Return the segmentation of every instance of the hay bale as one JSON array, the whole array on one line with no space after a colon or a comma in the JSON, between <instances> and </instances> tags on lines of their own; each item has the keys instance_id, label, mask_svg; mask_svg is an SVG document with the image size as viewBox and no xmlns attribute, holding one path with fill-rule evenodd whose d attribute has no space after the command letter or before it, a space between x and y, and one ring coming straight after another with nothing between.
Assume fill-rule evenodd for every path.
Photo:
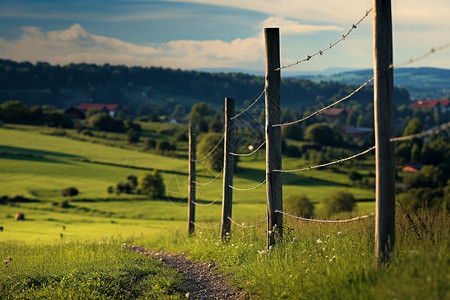
<instances>
[{"instance_id":1,"label":"hay bale","mask_svg":"<svg viewBox=\"0 0 450 300\"><path fill-rule=\"evenodd\" d=\"M25 220L25 214L20 212L19 212L15 214L15 220L19 221L20 220Z\"/></svg>"}]
</instances>

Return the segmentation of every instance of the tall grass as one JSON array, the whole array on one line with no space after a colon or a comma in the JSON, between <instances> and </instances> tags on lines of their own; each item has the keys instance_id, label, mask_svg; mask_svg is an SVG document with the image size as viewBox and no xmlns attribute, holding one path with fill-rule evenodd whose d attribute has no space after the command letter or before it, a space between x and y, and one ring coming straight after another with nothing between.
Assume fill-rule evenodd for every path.
<instances>
[{"instance_id":1,"label":"tall grass","mask_svg":"<svg viewBox=\"0 0 450 300\"><path fill-rule=\"evenodd\" d=\"M232 228L232 233L227 242L220 241L217 226L197 228L197 234L190 238L179 232L169 237L165 236L158 240L139 240L150 247L162 248L189 253L192 258L202 260L216 260L221 264L225 273L232 274L236 285L247 290L257 299L450 299L450 281L449 222L448 213L439 213L428 219L422 216L424 220L428 220L426 225L433 231L433 240L418 239L410 223L401 211L397 217L397 240L395 257L392 263L376 268L374 262L374 219L367 219L345 224L314 224L288 220L283 240L270 250L265 249L265 228L250 229Z\"/></svg>"},{"instance_id":2,"label":"tall grass","mask_svg":"<svg viewBox=\"0 0 450 300\"><path fill-rule=\"evenodd\" d=\"M57 243L49 245L27 245L16 242L10 242L2 243L0 247L0 255L4 260L0 273L0 299L7 299L167 299L182 299L181 295L182 287L181 275L172 269L163 268L160 262L122 248L118 240L112 240L84 243L73 242L69 243Z\"/></svg>"}]
</instances>

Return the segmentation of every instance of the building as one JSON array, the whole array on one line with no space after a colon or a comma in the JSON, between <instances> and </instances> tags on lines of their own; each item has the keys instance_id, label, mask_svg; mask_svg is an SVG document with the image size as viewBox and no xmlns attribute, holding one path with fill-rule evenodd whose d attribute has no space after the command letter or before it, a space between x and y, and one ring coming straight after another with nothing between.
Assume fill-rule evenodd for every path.
<instances>
[{"instance_id":1,"label":"building","mask_svg":"<svg viewBox=\"0 0 450 300\"><path fill-rule=\"evenodd\" d=\"M77 109L83 113L85 116L89 110L96 110L101 113L107 113L112 117L116 117L119 113L123 112L123 108L118 104L111 104L91 103L82 103L78 105Z\"/></svg>"},{"instance_id":2,"label":"building","mask_svg":"<svg viewBox=\"0 0 450 300\"><path fill-rule=\"evenodd\" d=\"M419 109L432 109L436 113L440 112L441 113L446 113L450 112L450 100L418 100L420 101L416 101L410 105L412 108Z\"/></svg>"},{"instance_id":3,"label":"building","mask_svg":"<svg viewBox=\"0 0 450 300\"><path fill-rule=\"evenodd\" d=\"M348 115L348 111L343 108L330 108L321 112L320 114L324 116L326 122L330 124L334 123L337 121L341 122L339 123L344 123Z\"/></svg>"},{"instance_id":4,"label":"building","mask_svg":"<svg viewBox=\"0 0 450 300\"><path fill-rule=\"evenodd\" d=\"M86 118L85 114L78 109L72 106L71 107L64 111L64 113L73 119L82 120Z\"/></svg>"}]
</instances>

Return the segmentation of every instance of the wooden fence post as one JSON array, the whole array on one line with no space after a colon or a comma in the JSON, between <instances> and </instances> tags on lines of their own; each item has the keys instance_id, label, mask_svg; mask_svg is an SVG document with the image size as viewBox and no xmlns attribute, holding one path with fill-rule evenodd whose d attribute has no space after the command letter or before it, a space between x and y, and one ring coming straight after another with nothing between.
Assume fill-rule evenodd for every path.
<instances>
[{"instance_id":1,"label":"wooden fence post","mask_svg":"<svg viewBox=\"0 0 450 300\"><path fill-rule=\"evenodd\" d=\"M395 166L394 145L390 140L394 135L394 110L393 87L393 70L391 66L393 61L392 38L392 25L391 4L391 0L373 0L374 77L374 102L376 161L376 218L375 241L375 254L377 266L390 260L393 255L395 240Z\"/></svg>"},{"instance_id":2,"label":"wooden fence post","mask_svg":"<svg viewBox=\"0 0 450 300\"><path fill-rule=\"evenodd\" d=\"M282 177L280 172L272 172L276 169L281 171L282 167L281 138L281 127L273 127L272 125L280 123L280 84L281 80L280 75L280 58L280 47L279 28L264 28L265 40L266 64L265 97L266 143L266 190L268 219L267 238L267 246L268 248L276 243L277 238L282 239L283 223L283 214L274 212L277 210L283 211L282 188Z\"/></svg>"},{"instance_id":3,"label":"wooden fence post","mask_svg":"<svg viewBox=\"0 0 450 300\"><path fill-rule=\"evenodd\" d=\"M189 169L188 182L189 180L188 191L188 234L193 234L195 229L195 206L196 188L195 184L196 178L196 142L194 126L191 122L189 125Z\"/></svg>"},{"instance_id":4,"label":"wooden fence post","mask_svg":"<svg viewBox=\"0 0 450 300\"><path fill-rule=\"evenodd\" d=\"M231 223L230 219L232 215L232 200L233 192L231 188L229 187L233 185L234 163L234 156L231 155L230 152L234 152L234 137L235 131L234 124L234 120L230 119L235 115L234 99L230 98L225 98L225 124L224 149L223 184L222 218L221 223L221 239L225 238L230 232Z\"/></svg>"}]
</instances>

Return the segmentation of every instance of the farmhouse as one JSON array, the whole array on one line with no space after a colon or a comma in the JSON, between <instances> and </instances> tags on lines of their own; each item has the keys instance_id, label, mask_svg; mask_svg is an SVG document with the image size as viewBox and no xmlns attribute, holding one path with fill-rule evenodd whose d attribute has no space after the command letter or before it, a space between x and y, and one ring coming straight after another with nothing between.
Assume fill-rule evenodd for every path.
<instances>
[{"instance_id":1,"label":"farmhouse","mask_svg":"<svg viewBox=\"0 0 450 300\"><path fill-rule=\"evenodd\" d=\"M416 101L410 105L412 108L419 109L432 109L436 113L440 112L441 113L446 113L450 112L450 100L419 100L421 101Z\"/></svg>"},{"instance_id":2,"label":"farmhouse","mask_svg":"<svg viewBox=\"0 0 450 300\"><path fill-rule=\"evenodd\" d=\"M112 117L116 117L119 113L123 112L123 108L118 104L111 104L91 103L82 103L78 105L77 109L86 115L87 111L90 110L94 109L102 113L107 113Z\"/></svg>"},{"instance_id":3,"label":"farmhouse","mask_svg":"<svg viewBox=\"0 0 450 300\"><path fill-rule=\"evenodd\" d=\"M78 109L72 106L71 107L65 110L64 113L73 119L75 119L82 120L86 118L85 114Z\"/></svg>"},{"instance_id":4,"label":"farmhouse","mask_svg":"<svg viewBox=\"0 0 450 300\"><path fill-rule=\"evenodd\" d=\"M337 121L342 121L346 119L348 114L348 111L343 108L330 108L321 112L321 113L324 117L327 123L331 124L336 122Z\"/></svg>"}]
</instances>

